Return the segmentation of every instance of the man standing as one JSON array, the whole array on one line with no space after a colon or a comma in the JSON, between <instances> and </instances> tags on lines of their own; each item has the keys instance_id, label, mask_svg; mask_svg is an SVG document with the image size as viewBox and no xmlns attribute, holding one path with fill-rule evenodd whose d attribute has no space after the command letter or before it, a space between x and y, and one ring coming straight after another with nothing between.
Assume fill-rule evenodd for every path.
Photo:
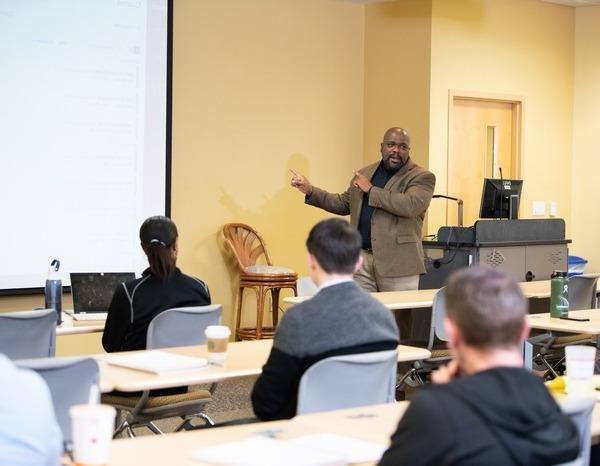
<instances>
[{"instance_id":1,"label":"man standing","mask_svg":"<svg viewBox=\"0 0 600 466\"><path fill-rule=\"evenodd\" d=\"M298 386L303 373L312 365L320 360L330 356L382 351L396 349L398 342L398 331L391 312L354 283L352 277L361 264L361 239L355 228L344 220L332 218L320 222L313 227L307 240L309 272L312 279L319 288L314 297L289 309L284 315L276 330L270 356L254 386L251 397L254 411L257 417L263 421L290 418L296 414Z\"/></svg>"},{"instance_id":2,"label":"man standing","mask_svg":"<svg viewBox=\"0 0 600 466\"><path fill-rule=\"evenodd\" d=\"M530 330L525 317L528 306L518 285L500 270L472 267L454 274L450 279L446 288L447 318L445 324L454 361L432 374L433 385L422 389L411 403L392 437L392 443L380 462L380 466L406 465L548 465L561 464L577 457L579 446L577 429L561 411L541 380L522 368L522 345Z\"/></svg>"},{"instance_id":3,"label":"man standing","mask_svg":"<svg viewBox=\"0 0 600 466\"><path fill-rule=\"evenodd\" d=\"M421 240L424 215L429 205L435 186L435 176L410 160L410 138L406 129L396 127L386 130L380 146L382 160L356 171L348 190L340 194L332 194L313 186L307 178L295 172L290 184L304 193L306 203L339 215L351 215L351 222L362 235L363 265L354 277L358 284L367 291L391 291L417 289L419 275L425 272Z\"/></svg>"}]
</instances>

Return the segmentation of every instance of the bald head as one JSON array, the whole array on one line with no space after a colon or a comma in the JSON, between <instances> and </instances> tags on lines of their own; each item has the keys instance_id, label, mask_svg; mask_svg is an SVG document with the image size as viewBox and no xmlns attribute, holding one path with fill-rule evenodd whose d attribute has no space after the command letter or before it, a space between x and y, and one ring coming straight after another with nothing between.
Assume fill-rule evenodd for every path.
<instances>
[{"instance_id":1,"label":"bald head","mask_svg":"<svg viewBox=\"0 0 600 466\"><path fill-rule=\"evenodd\" d=\"M391 128L390 128L385 132L383 137L383 141L385 141L394 133L396 133L404 135L410 143L410 137L408 132L406 129L399 127L393 127Z\"/></svg>"},{"instance_id":2,"label":"bald head","mask_svg":"<svg viewBox=\"0 0 600 466\"><path fill-rule=\"evenodd\" d=\"M381 143L381 152L383 163L386 169L391 171L395 171L402 167L405 164L409 157L410 151L410 137L407 130L399 127L394 127L389 129L384 133L383 140Z\"/></svg>"}]
</instances>

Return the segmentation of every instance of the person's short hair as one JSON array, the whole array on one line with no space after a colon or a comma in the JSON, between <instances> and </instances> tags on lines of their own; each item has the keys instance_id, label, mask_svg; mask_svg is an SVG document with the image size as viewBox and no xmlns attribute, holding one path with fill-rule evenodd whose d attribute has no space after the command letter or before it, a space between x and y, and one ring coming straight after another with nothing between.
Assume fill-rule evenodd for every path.
<instances>
[{"instance_id":1,"label":"person's short hair","mask_svg":"<svg viewBox=\"0 0 600 466\"><path fill-rule=\"evenodd\" d=\"M314 256L323 270L328 273L349 274L353 273L361 252L362 240L360 234L355 227L351 226L347 221L337 218L331 218L319 222L312 228L306 242L306 246L310 254Z\"/></svg>"},{"instance_id":2,"label":"person's short hair","mask_svg":"<svg viewBox=\"0 0 600 466\"><path fill-rule=\"evenodd\" d=\"M496 269L481 267L470 267L452 274L447 284L445 292L447 317L454 322L460 331L464 340L467 344L480 349L487 349L512 346L520 343L523 327L528 308L528 304L518 284L504 272Z\"/></svg>"}]
</instances>

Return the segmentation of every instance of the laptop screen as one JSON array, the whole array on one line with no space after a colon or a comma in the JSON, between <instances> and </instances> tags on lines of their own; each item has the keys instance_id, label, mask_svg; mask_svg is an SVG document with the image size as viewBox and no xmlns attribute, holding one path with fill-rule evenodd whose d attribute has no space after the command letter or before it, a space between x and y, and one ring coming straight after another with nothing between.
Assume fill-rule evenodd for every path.
<instances>
[{"instance_id":1,"label":"laptop screen","mask_svg":"<svg viewBox=\"0 0 600 466\"><path fill-rule=\"evenodd\" d=\"M108 273L71 273L70 276L74 313L84 313L107 312L110 303L115 290L122 283L134 279L136 275L132 272L126 272Z\"/></svg>"}]
</instances>

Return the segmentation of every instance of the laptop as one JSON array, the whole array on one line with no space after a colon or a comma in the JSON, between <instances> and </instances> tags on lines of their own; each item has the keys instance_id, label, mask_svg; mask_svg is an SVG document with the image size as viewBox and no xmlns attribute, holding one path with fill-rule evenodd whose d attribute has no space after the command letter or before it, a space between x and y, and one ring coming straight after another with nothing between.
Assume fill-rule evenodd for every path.
<instances>
[{"instance_id":1,"label":"laptop","mask_svg":"<svg viewBox=\"0 0 600 466\"><path fill-rule=\"evenodd\" d=\"M73 304L73 320L105 320L107 315L107 311L116 288L126 281L134 279L136 275L132 272L102 273L94 272L96 273L71 273L70 275Z\"/></svg>"}]
</instances>

